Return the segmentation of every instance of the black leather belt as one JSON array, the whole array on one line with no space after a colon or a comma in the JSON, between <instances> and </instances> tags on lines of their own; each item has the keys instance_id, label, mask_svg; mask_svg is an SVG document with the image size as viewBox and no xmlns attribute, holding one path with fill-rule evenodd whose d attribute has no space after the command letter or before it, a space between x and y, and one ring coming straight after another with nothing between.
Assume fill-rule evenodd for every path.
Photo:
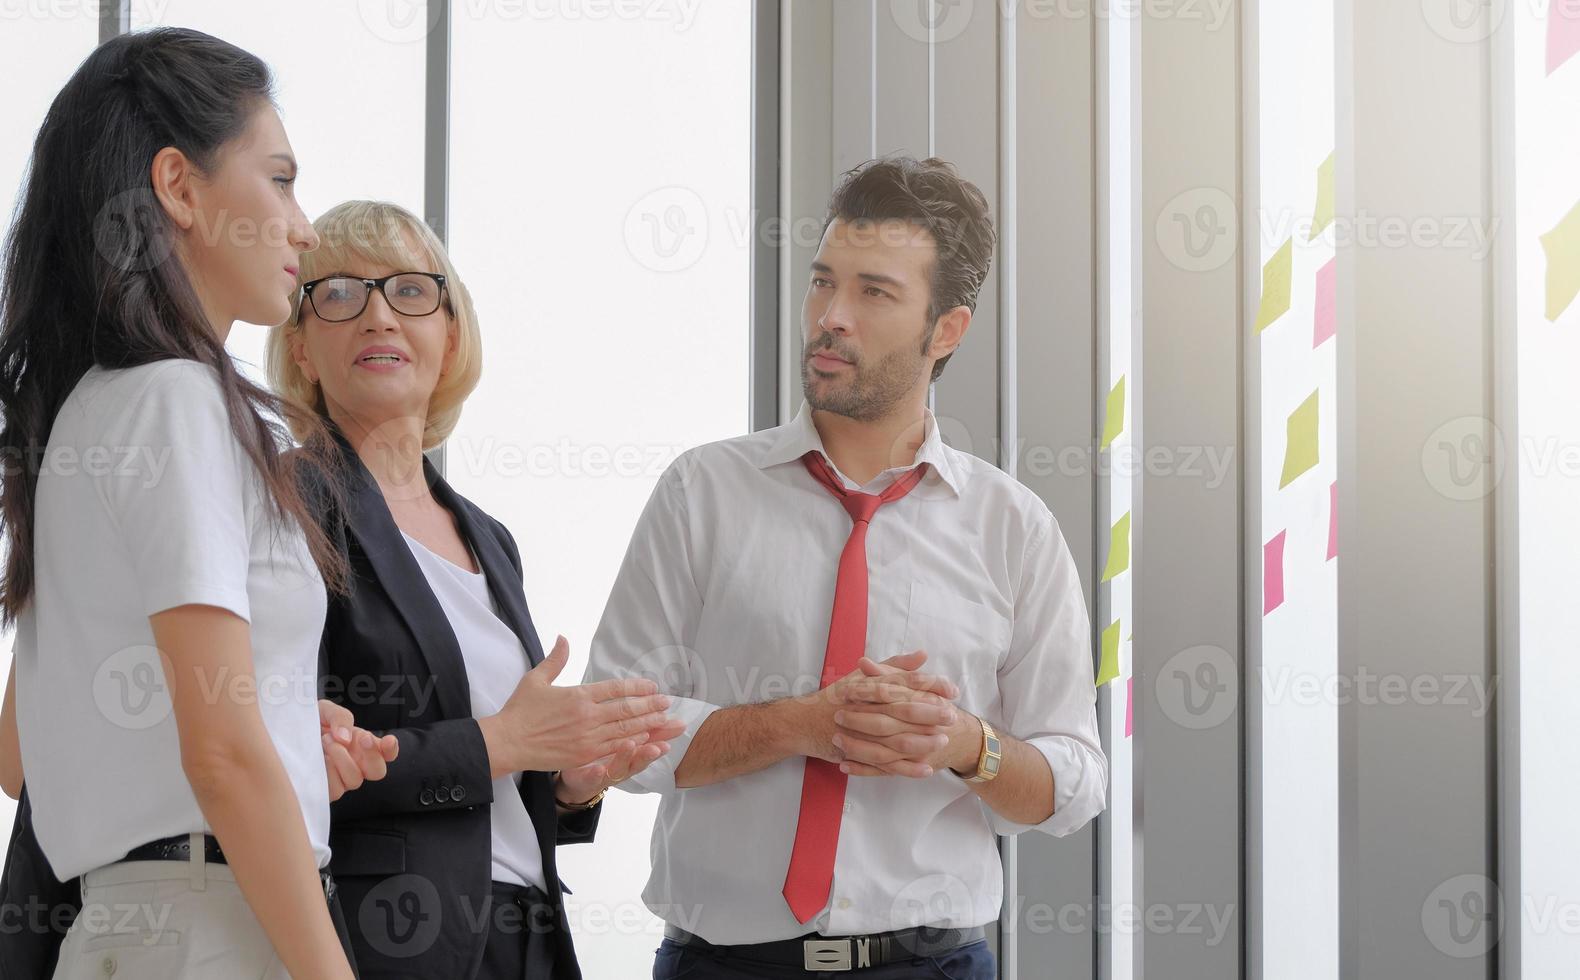
<instances>
[{"instance_id":1,"label":"black leather belt","mask_svg":"<svg viewBox=\"0 0 1580 980\"><path fill-rule=\"evenodd\" d=\"M191 859L190 835L177 835L143 844L128 851L121 861L148 861L153 860L186 861ZM204 860L208 863L226 864L227 862L217 840L213 835L204 834Z\"/></svg>"},{"instance_id":2,"label":"black leather belt","mask_svg":"<svg viewBox=\"0 0 1580 980\"><path fill-rule=\"evenodd\" d=\"M120 861L191 861L191 848L190 835L176 835L140 845L130 850ZM204 834L204 858L205 863L228 864L216 838L210 834ZM333 896L336 887L329 870L326 866L318 870L326 897Z\"/></svg>"},{"instance_id":3,"label":"black leather belt","mask_svg":"<svg viewBox=\"0 0 1580 980\"><path fill-rule=\"evenodd\" d=\"M753 944L716 945L666 922L665 936L679 944L762 962L799 967L810 972L845 972L913 958L938 956L986 938L985 926L963 929L923 927L862 936L828 937L814 934L794 939Z\"/></svg>"}]
</instances>

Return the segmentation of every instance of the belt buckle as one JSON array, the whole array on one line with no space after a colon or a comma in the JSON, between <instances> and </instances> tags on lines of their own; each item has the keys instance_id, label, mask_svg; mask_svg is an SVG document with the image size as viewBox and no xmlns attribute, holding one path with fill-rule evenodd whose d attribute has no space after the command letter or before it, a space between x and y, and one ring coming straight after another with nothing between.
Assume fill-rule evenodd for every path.
<instances>
[{"instance_id":1,"label":"belt buckle","mask_svg":"<svg viewBox=\"0 0 1580 980\"><path fill-rule=\"evenodd\" d=\"M804 970L811 971L845 972L852 969L851 939L843 938L839 939L803 940L804 960Z\"/></svg>"}]
</instances>

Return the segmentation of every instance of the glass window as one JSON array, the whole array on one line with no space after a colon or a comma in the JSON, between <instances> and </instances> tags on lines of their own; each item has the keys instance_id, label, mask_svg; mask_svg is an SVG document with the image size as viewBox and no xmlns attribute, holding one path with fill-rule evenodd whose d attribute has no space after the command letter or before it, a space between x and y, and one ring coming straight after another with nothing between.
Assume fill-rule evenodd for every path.
<instances>
[{"instance_id":1,"label":"glass window","mask_svg":"<svg viewBox=\"0 0 1580 980\"><path fill-rule=\"evenodd\" d=\"M0 5L0 59L10 80L26 80L26 84L7 85L5 97L0 100L0 201L5 205L4 226L8 235L37 133L50 105L66 81L98 43L97 5ZM0 669L10 676L12 634L8 631L0 642L5 652L0 655ZM0 826L9 827L14 813L14 801L0 793Z\"/></svg>"},{"instance_id":2,"label":"glass window","mask_svg":"<svg viewBox=\"0 0 1580 980\"><path fill-rule=\"evenodd\" d=\"M1513 146L1500 155L1513 165L1500 179L1513 182L1513 293L1515 357L1517 412L1513 430L1502 432L1502 452L1517 465L1518 557L1517 745L1518 825L1502 831L1517 838L1519 895L1503 895L1507 931L1518 929L1519 972L1528 978L1572 974L1575 960L1575 883L1580 880L1580 847L1575 844L1574 815L1580 808L1580 718L1574 710L1573 693L1580 688L1580 661L1570 654L1580 630L1580 609L1572 594L1580 573L1580 511L1576 505L1580 463L1580 413L1576 409L1574 366L1580 362L1580 303L1575 302L1576 255L1580 248L1580 131L1573 123L1580 111L1580 7L1556 1L1510 7L1513 55L1506 63L1514 101ZM1459 450L1471 459L1485 459L1488 450L1461 429Z\"/></svg>"},{"instance_id":3,"label":"glass window","mask_svg":"<svg viewBox=\"0 0 1580 980\"><path fill-rule=\"evenodd\" d=\"M321 3L314 0L278 0L265 13L253 5L192 0L164 0L156 4L132 4L132 27L173 26L193 28L226 40L265 60L275 72L278 108L302 170L295 190L305 212L315 218L339 202L354 198L389 200L423 214L425 48L420 31L411 30L405 17L396 18L392 11L404 10L412 19L422 16L426 4ZM227 347L253 379L263 383L265 330L238 324L229 337Z\"/></svg>"},{"instance_id":4,"label":"glass window","mask_svg":"<svg viewBox=\"0 0 1580 980\"><path fill-rule=\"evenodd\" d=\"M1110 526L1128 518L1133 509L1133 478L1137 472L1131 408L1136 383L1131 357L1134 323L1133 163L1136 154L1132 138L1132 57L1135 18L1120 16L1107 21L1105 63L1107 88L1106 153L1108 179L1105 230L1107 238L1107 393L1103 416L1103 440L1108 443L1107 506ZM1098 690L1105 701L1104 745L1109 761L1109 805L1099 822L1104 876L1100 886L1105 913L1099 918L1101 975L1111 980L1130 980L1134 975L1135 943L1143 920L1136 908L1134 873L1133 721L1135 692L1132 653L1132 575L1128 569L1110 578L1098 599L1099 625L1112 641L1117 673Z\"/></svg>"},{"instance_id":5,"label":"glass window","mask_svg":"<svg viewBox=\"0 0 1580 980\"><path fill-rule=\"evenodd\" d=\"M1264 975L1326 979L1338 977L1337 703L1332 695L1337 668L1337 558L1330 546L1336 498L1336 345L1350 339L1334 332L1335 242L1333 168L1336 135L1334 0L1311 0L1298 4L1262 4L1259 13L1259 146L1257 249L1264 287L1250 330L1260 350L1261 386L1250 394L1251 410L1261 412L1260 528L1246 529L1262 546L1263 602L1246 613L1261 618L1261 726L1248 736L1261 740L1261 812L1250 817L1261 825L1261 943Z\"/></svg>"},{"instance_id":6,"label":"glass window","mask_svg":"<svg viewBox=\"0 0 1580 980\"><path fill-rule=\"evenodd\" d=\"M453 14L451 242L454 260L477 301L486 351L482 381L445 450L451 484L509 527L522 549L528 600L545 645L564 633L573 655L560 683L576 683L635 521L665 465L687 447L748 432L749 335L751 4L699 4L692 20L666 18L679 8L611 5L562 8L550 17L541 5L479 10L458 3ZM582 970L589 977L646 977L663 932L642 903L656 797L613 792L594 846L561 849L560 859Z\"/></svg>"}]
</instances>

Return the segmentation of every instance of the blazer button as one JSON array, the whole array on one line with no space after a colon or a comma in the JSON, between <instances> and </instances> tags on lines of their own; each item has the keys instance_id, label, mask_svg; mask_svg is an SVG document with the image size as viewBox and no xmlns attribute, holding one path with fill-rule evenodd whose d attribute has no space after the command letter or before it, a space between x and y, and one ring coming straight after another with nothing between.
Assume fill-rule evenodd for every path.
<instances>
[{"instance_id":1,"label":"blazer button","mask_svg":"<svg viewBox=\"0 0 1580 980\"><path fill-rule=\"evenodd\" d=\"M451 799L449 787L441 785L435 793L435 798L439 803L443 803L447 802Z\"/></svg>"},{"instance_id":2,"label":"blazer button","mask_svg":"<svg viewBox=\"0 0 1580 980\"><path fill-rule=\"evenodd\" d=\"M451 789L450 797L452 801L458 803L465 799L466 793L464 786L457 785Z\"/></svg>"},{"instance_id":3,"label":"blazer button","mask_svg":"<svg viewBox=\"0 0 1580 980\"><path fill-rule=\"evenodd\" d=\"M433 805L435 796L432 790L426 788L421 791L419 798L419 803L424 806Z\"/></svg>"}]
</instances>

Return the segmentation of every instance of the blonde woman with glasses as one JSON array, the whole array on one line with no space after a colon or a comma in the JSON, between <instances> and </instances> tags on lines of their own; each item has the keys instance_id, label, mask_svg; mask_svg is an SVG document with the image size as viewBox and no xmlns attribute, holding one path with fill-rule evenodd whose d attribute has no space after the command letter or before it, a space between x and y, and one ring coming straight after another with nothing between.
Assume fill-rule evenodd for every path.
<instances>
[{"instance_id":1,"label":"blonde woman with glasses","mask_svg":"<svg viewBox=\"0 0 1580 980\"><path fill-rule=\"evenodd\" d=\"M268 371L275 390L329 425L341 452L338 471L348 488L345 507L326 515L324 528L349 557L354 588L329 604L320 667L327 694L351 710L360 725L399 739L401 765L333 805L332 867L350 909L352 937L362 978L439 977L472 980L580 977L556 871L555 846L592 840L605 788L659 759L681 725L664 714L669 702L648 679L616 680L582 686L554 686L570 651L563 636L545 656L525 599L521 551L505 526L451 488L423 454L449 436L482 372L482 339L471 298L437 237L416 216L391 204L355 200L338 206L314 222L322 245L303 259L297 314L269 337Z\"/></svg>"}]
</instances>

